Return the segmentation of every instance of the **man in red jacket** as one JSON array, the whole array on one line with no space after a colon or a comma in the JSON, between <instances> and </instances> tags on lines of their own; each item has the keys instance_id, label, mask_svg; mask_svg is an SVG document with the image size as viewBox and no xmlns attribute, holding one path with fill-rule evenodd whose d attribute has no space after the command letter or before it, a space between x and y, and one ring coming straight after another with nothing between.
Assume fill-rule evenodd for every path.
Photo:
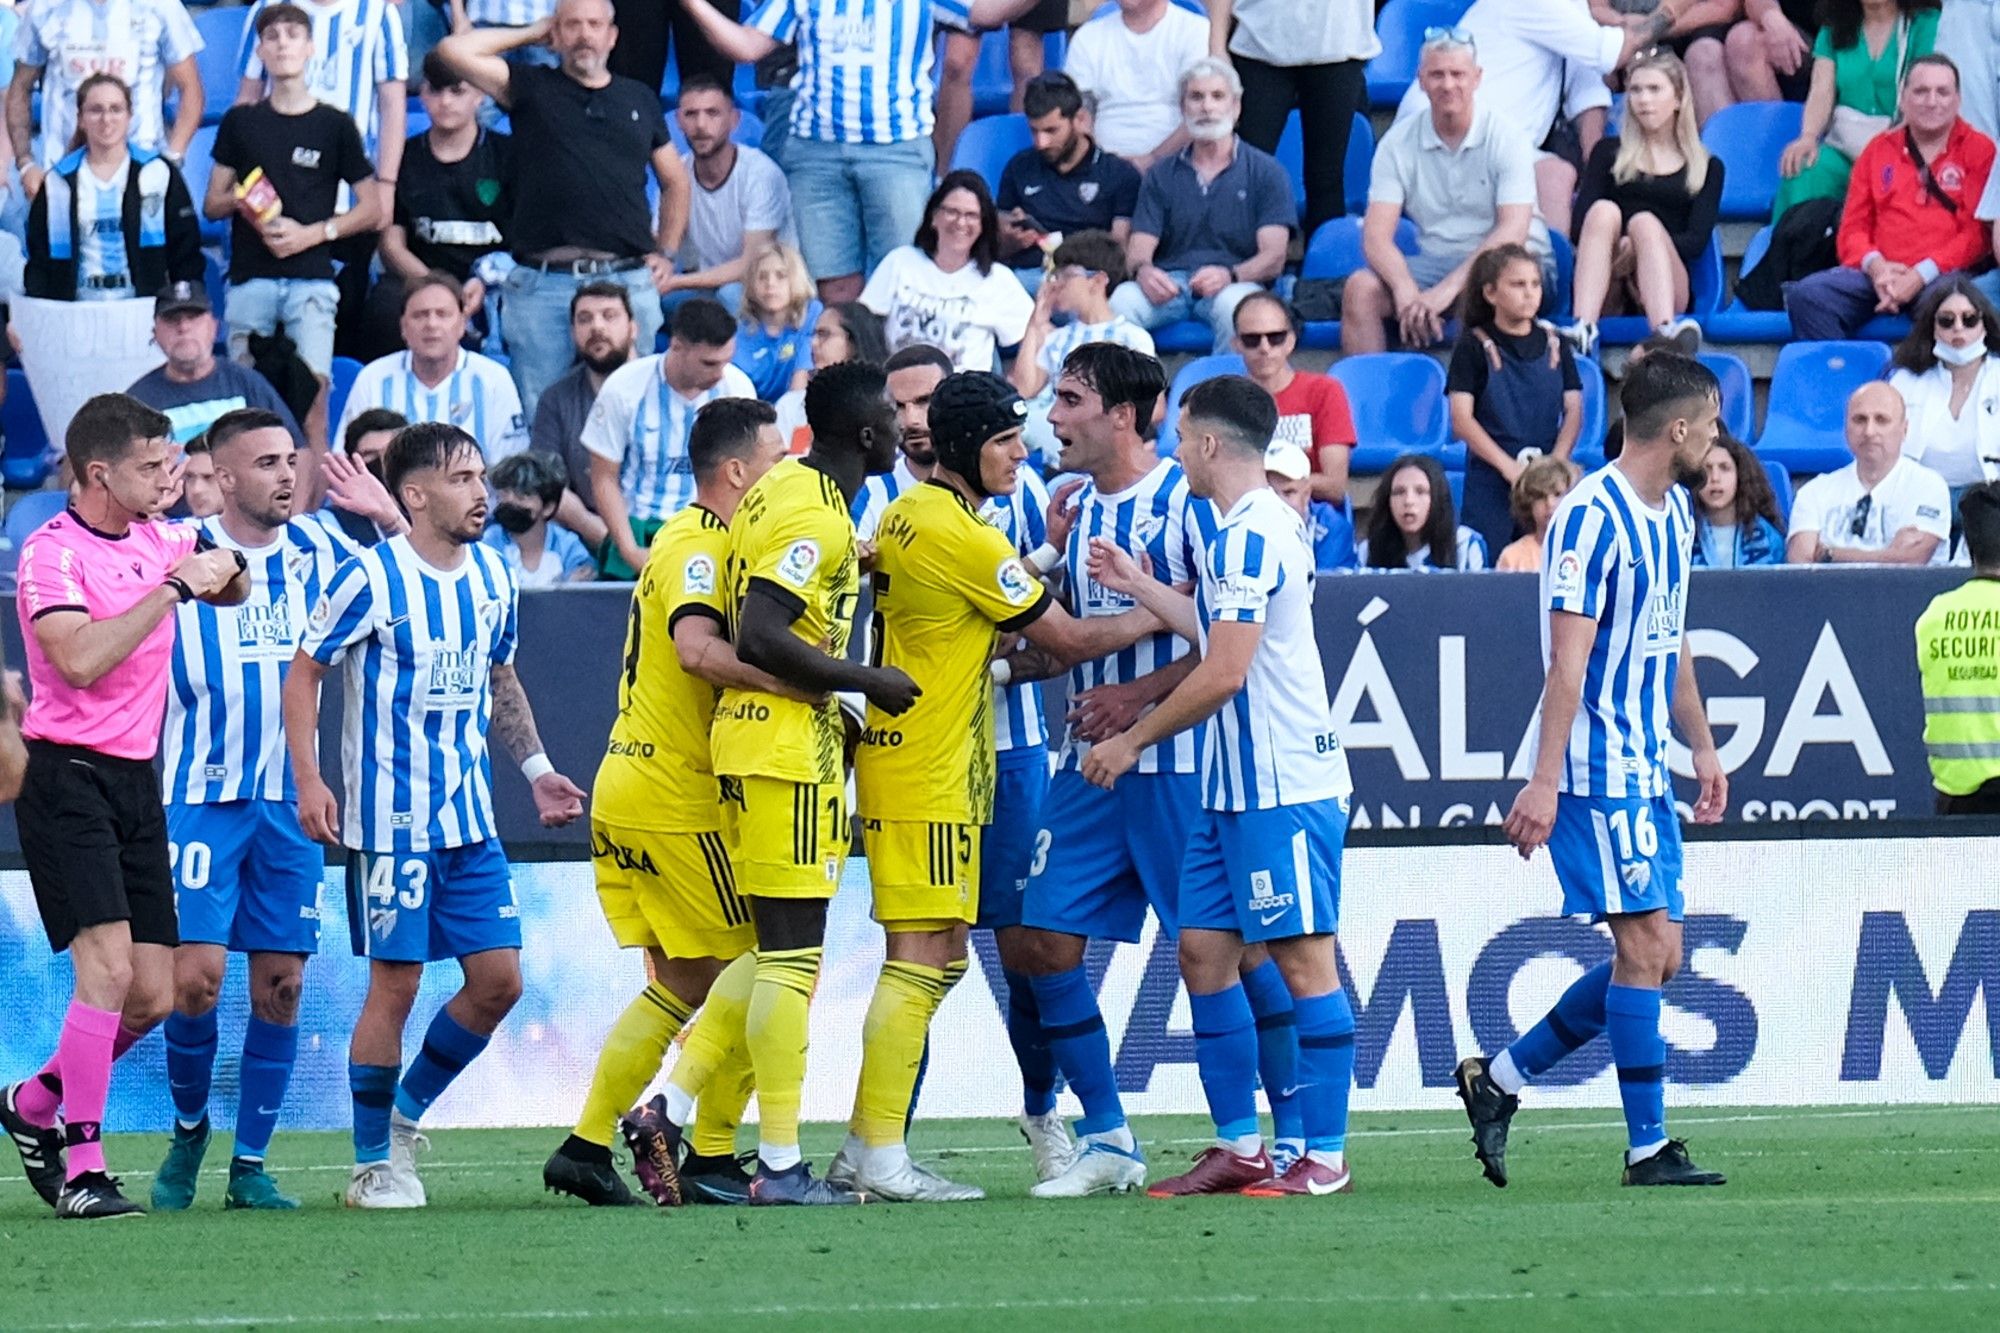
<instances>
[{"instance_id":1,"label":"man in red jacket","mask_svg":"<svg viewBox=\"0 0 2000 1333\"><path fill-rule=\"evenodd\" d=\"M1896 314L1912 307L1927 287L1942 276L1981 265L1992 253L1988 230L1974 215L1995 163L1995 143L1960 118L1959 70L1948 56L1933 53L1911 61L1900 96L1901 122L1870 141L1853 167L1836 245L1842 266L1812 275L1787 287L1786 301L1795 336L1804 341L1848 338L1876 314Z\"/></svg>"}]
</instances>

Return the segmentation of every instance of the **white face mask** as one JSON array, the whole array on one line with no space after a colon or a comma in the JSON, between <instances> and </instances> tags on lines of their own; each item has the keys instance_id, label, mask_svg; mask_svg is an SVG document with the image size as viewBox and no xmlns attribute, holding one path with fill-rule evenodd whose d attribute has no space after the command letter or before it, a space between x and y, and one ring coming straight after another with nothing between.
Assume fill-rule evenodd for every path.
<instances>
[{"instance_id":1,"label":"white face mask","mask_svg":"<svg viewBox=\"0 0 2000 1333\"><path fill-rule=\"evenodd\" d=\"M1949 344L1940 339L1934 342L1933 353L1939 361L1949 366L1960 367L1971 364L1987 355L1987 347L1983 341L1976 341L1961 347Z\"/></svg>"}]
</instances>

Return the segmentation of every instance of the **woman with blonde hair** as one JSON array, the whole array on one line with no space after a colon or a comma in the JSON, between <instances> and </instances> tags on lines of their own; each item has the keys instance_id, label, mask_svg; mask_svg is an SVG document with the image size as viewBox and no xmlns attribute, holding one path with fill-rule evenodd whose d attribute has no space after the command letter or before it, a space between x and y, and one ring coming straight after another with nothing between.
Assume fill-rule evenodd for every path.
<instances>
[{"instance_id":1,"label":"woman with blonde hair","mask_svg":"<svg viewBox=\"0 0 2000 1333\"><path fill-rule=\"evenodd\" d=\"M774 403L790 389L801 388L812 366L811 333L821 308L799 250L781 243L773 243L753 257L745 271L734 362L750 379L762 400Z\"/></svg>"},{"instance_id":2,"label":"woman with blonde hair","mask_svg":"<svg viewBox=\"0 0 2000 1333\"><path fill-rule=\"evenodd\" d=\"M1691 303L1690 271L1714 235L1725 168L1701 143L1685 66L1670 50L1655 48L1636 55L1627 71L1623 133L1600 140L1586 165L1575 213L1574 322L1567 334L1580 355L1595 355L1599 317L1608 310L1621 311L1636 301L1653 330L1672 337L1693 322L1680 317Z\"/></svg>"},{"instance_id":3,"label":"woman with blonde hair","mask_svg":"<svg viewBox=\"0 0 2000 1333\"><path fill-rule=\"evenodd\" d=\"M1528 463L1514 481L1510 495L1511 508L1517 526L1525 533L1501 551L1493 567L1500 572L1540 572L1546 535L1555 512L1562 499L1581 477L1581 468L1570 459L1544 455Z\"/></svg>"}]
</instances>

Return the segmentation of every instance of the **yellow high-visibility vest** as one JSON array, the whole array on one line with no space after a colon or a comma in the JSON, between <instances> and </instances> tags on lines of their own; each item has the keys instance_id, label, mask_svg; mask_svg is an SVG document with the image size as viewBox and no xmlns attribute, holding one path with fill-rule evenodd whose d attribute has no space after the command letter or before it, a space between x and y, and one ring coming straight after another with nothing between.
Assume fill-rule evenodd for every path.
<instances>
[{"instance_id":1,"label":"yellow high-visibility vest","mask_svg":"<svg viewBox=\"0 0 2000 1333\"><path fill-rule=\"evenodd\" d=\"M1935 788L1948 795L1967 796L2000 775L2000 580L1978 576L1933 599L1916 624L1918 663L1925 705L1924 739Z\"/></svg>"}]
</instances>

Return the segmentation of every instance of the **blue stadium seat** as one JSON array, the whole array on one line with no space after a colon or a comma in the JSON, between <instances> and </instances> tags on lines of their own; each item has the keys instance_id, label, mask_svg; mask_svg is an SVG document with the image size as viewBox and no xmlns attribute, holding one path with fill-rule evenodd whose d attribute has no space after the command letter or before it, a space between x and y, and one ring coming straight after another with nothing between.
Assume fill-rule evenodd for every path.
<instances>
[{"instance_id":1,"label":"blue stadium seat","mask_svg":"<svg viewBox=\"0 0 2000 1333\"><path fill-rule=\"evenodd\" d=\"M333 359L328 394L328 420L330 429L337 428L342 416L346 400L362 367L362 363L354 358L338 356Z\"/></svg>"},{"instance_id":2,"label":"blue stadium seat","mask_svg":"<svg viewBox=\"0 0 2000 1333\"><path fill-rule=\"evenodd\" d=\"M1727 305L1699 319L1705 332L1714 341L1780 344L1790 342L1793 336L1789 315L1784 311L1757 311L1746 308L1739 297L1733 297ZM1910 324L1906 316L1876 316L1856 332L1856 337L1863 340L1899 341L1909 332ZM1766 226L1759 229L1747 244L1739 269L1740 274L1750 273L1768 252L1772 228Z\"/></svg>"},{"instance_id":3,"label":"blue stadium seat","mask_svg":"<svg viewBox=\"0 0 2000 1333\"><path fill-rule=\"evenodd\" d=\"M219 6L194 11L193 22L205 45L195 58L204 97L203 126L216 126L234 101L242 76L239 52L248 6Z\"/></svg>"},{"instance_id":4,"label":"blue stadium seat","mask_svg":"<svg viewBox=\"0 0 2000 1333\"><path fill-rule=\"evenodd\" d=\"M1359 442L1349 465L1354 474L1378 474L1402 453L1414 452L1442 457L1449 429L1444 367L1431 356L1413 353L1381 353L1343 357L1328 370L1346 391Z\"/></svg>"},{"instance_id":5,"label":"blue stadium seat","mask_svg":"<svg viewBox=\"0 0 2000 1333\"><path fill-rule=\"evenodd\" d=\"M1365 115L1356 112L1344 160L1344 206L1347 213L1358 216L1365 211L1375 146L1372 124ZM1306 197L1302 131L1299 113L1296 109L1289 114L1274 155L1293 183L1296 207L1302 220L1306 209Z\"/></svg>"},{"instance_id":6,"label":"blue stadium seat","mask_svg":"<svg viewBox=\"0 0 2000 1333\"><path fill-rule=\"evenodd\" d=\"M1206 320L1184 320L1150 330L1158 352L1205 355L1212 351L1213 344L1213 331Z\"/></svg>"},{"instance_id":7,"label":"blue stadium seat","mask_svg":"<svg viewBox=\"0 0 2000 1333\"><path fill-rule=\"evenodd\" d=\"M1754 437L1754 390L1752 377L1747 366L1740 358L1728 353L1703 352L1696 358L1715 373L1721 385L1722 422L1726 430L1737 439L1746 442Z\"/></svg>"},{"instance_id":8,"label":"blue stadium seat","mask_svg":"<svg viewBox=\"0 0 2000 1333\"><path fill-rule=\"evenodd\" d=\"M1576 364L1582 388L1583 419L1573 457L1588 471L1604 464L1604 448L1608 417L1606 381L1601 365L1589 357L1577 357Z\"/></svg>"},{"instance_id":9,"label":"blue stadium seat","mask_svg":"<svg viewBox=\"0 0 2000 1333\"><path fill-rule=\"evenodd\" d=\"M194 134L184 158L181 169L200 220L199 229L204 245L218 247L226 245L230 229L230 219L209 219L200 211L213 169L213 149L218 130L214 125L204 124Z\"/></svg>"},{"instance_id":10,"label":"blue stadium seat","mask_svg":"<svg viewBox=\"0 0 2000 1333\"><path fill-rule=\"evenodd\" d=\"M1230 374L1244 374L1245 366L1241 357L1233 354L1202 355L1184 364L1174 377L1168 391L1164 414L1157 436L1157 451L1164 458L1177 453L1179 405L1181 397L1194 385L1208 379Z\"/></svg>"},{"instance_id":11,"label":"blue stadium seat","mask_svg":"<svg viewBox=\"0 0 2000 1333\"><path fill-rule=\"evenodd\" d=\"M1781 519L1781 529L1788 527L1795 495L1795 490L1789 469L1782 463L1769 459L1759 459L1767 475Z\"/></svg>"},{"instance_id":12,"label":"blue stadium seat","mask_svg":"<svg viewBox=\"0 0 2000 1333\"><path fill-rule=\"evenodd\" d=\"M227 335L226 304L228 284L226 266L213 251L204 251L204 282L218 326L217 333L218 346L225 344Z\"/></svg>"},{"instance_id":13,"label":"blue stadium seat","mask_svg":"<svg viewBox=\"0 0 2000 1333\"><path fill-rule=\"evenodd\" d=\"M1302 261L1300 279L1344 279L1365 264L1362 246L1362 220L1358 215L1329 220L1318 228L1308 242ZM1300 340L1303 347L1330 348L1339 346L1339 321L1319 321L1306 324ZM1416 254L1418 232L1414 223L1405 217L1399 223L1395 236L1398 247L1406 254Z\"/></svg>"},{"instance_id":14,"label":"blue stadium seat","mask_svg":"<svg viewBox=\"0 0 2000 1333\"><path fill-rule=\"evenodd\" d=\"M413 97L408 100L406 111L406 138L413 139L426 133L430 127L429 116L420 99Z\"/></svg>"},{"instance_id":15,"label":"blue stadium seat","mask_svg":"<svg viewBox=\"0 0 2000 1333\"><path fill-rule=\"evenodd\" d=\"M1464 501L1465 475L1464 470L1450 470L1445 473L1455 512L1462 514ZM1489 562L1497 557L1497 552L1488 552Z\"/></svg>"},{"instance_id":16,"label":"blue stadium seat","mask_svg":"<svg viewBox=\"0 0 2000 1333\"><path fill-rule=\"evenodd\" d=\"M1839 469L1852 460L1843 436L1846 399L1861 385L1880 377L1888 365L1889 349L1879 342L1832 341L1787 344L1780 352L1770 383L1765 425L1755 447L1760 458L1782 464L1795 474L1812 475Z\"/></svg>"},{"instance_id":17,"label":"blue stadium seat","mask_svg":"<svg viewBox=\"0 0 2000 1333\"><path fill-rule=\"evenodd\" d=\"M949 169L976 171L996 193L1002 172L1008 162L1021 151L1032 147L1032 136L1026 116L1017 112L978 118L968 124L957 140Z\"/></svg>"},{"instance_id":18,"label":"blue stadium seat","mask_svg":"<svg viewBox=\"0 0 2000 1333\"><path fill-rule=\"evenodd\" d=\"M1567 237L1559 231L1550 230L1548 234L1555 275L1553 290L1545 290L1543 308L1545 314L1564 314L1572 309L1571 303L1575 258L1574 251Z\"/></svg>"},{"instance_id":19,"label":"blue stadium seat","mask_svg":"<svg viewBox=\"0 0 2000 1333\"><path fill-rule=\"evenodd\" d=\"M0 480L10 489L29 489L40 485L48 475L47 436L25 372L19 368L6 370L6 400L0 407L0 427L5 433L4 455L0 455ZM12 531L11 514L8 535L19 544Z\"/></svg>"},{"instance_id":20,"label":"blue stadium seat","mask_svg":"<svg viewBox=\"0 0 2000 1333\"><path fill-rule=\"evenodd\" d=\"M1690 270L1691 302L1687 314L1703 325L1720 307L1723 282L1723 265L1718 239L1712 234L1706 247ZM1653 330L1644 315L1622 315L1604 318L1599 323L1600 343L1607 346L1628 346L1644 340Z\"/></svg>"},{"instance_id":21,"label":"blue stadium seat","mask_svg":"<svg viewBox=\"0 0 2000 1333\"><path fill-rule=\"evenodd\" d=\"M1469 7L1470 0L1387 0L1378 13L1376 27L1382 50L1366 67L1366 87L1371 108L1393 108L1398 104L1415 78L1424 29L1453 26Z\"/></svg>"},{"instance_id":22,"label":"blue stadium seat","mask_svg":"<svg viewBox=\"0 0 2000 1333\"><path fill-rule=\"evenodd\" d=\"M19 497L8 511L4 527L5 536L17 550L33 532L61 512L67 501L67 492L58 490L36 490Z\"/></svg>"},{"instance_id":23,"label":"blue stadium seat","mask_svg":"<svg viewBox=\"0 0 2000 1333\"><path fill-rule=\"evenodd\" d=\"M1741 102L1716 111L1702 131L1702 143L1726 166L1719 212L1723 220L1758 220L1769 218L1778 184L1777 165L1784 147L1799 135L1802 115L1800 102Z\"/></svg>"}]
</instances>

